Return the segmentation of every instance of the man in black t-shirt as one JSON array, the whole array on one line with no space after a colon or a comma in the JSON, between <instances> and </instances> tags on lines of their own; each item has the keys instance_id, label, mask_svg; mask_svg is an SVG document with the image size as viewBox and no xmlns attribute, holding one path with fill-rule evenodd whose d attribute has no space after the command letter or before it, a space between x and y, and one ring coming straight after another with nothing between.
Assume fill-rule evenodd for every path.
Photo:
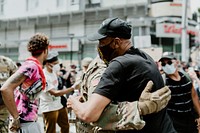
<instances>
[{"instance_id":1,"label":"man in black t-shirt","mask_svg":"<svg viewBox=\"0 0 200 133\"><path fill-rule=\"evenodd\" d=\"M104 108L111 102L120 102L127 101L129 102L138 101L140 96L148 81L151 80L153 81L154 85L152 90L155 91L164 86L162 78L156 65L150 56L140 50L133 47L130 40L131 34L131 27L124 21L120 19L116 18L106 19L102 24L97 34L92 34L94 35L88 38L91 40L99 40L98 49L99 54L101 58L108 66L103 74L99 83L97 87L94 91L90 98L87 102L83 103L78 102L74 97L70 97L68 101L68 105L73 108L78 117L87 122L93 122L97 120L101 114ZM137 130L115 131L126 133L126 132L137 133L173 133L177 132L174 129L170 119L166 112L166 109L164 109L159 112L147 115L143 117L146 124L142 130ZM138 102L138 106L140 107L140 102Z\"/></svg>"}]
</instances>

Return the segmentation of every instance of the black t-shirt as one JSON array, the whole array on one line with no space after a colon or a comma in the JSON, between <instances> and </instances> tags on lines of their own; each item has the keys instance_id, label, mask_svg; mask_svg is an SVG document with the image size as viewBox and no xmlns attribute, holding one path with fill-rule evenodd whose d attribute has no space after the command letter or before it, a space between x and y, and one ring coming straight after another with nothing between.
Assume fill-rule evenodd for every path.
<instances>
[{"instance_id":1,"label":"black t-shirt","mask_svg":"<svg viewBox=\"0 0 200 133\"><path fill-rule=\"evenodd\" d=\"M182 78L178 81L176 81L172 79L167 75L166 76L166 85L169 86L169 87L171 91L171 98L167 106L167 111L173 122L174 127L176 128L178 132L183 133L196 133L198 132L195 120L197 117L198 119L198 114L195 112L191 94L192 88L192 82L187 75L187 73L183 72L179 72L179 74L181 77Z\"/></svg>"},{"instance_id":2,"label":"black t-shirt","mask_svg":"<svg viewBox=\"0 0 200 133\"><path fill-rule=\"evenodd\" d=\"M130 102L138 100L140 96L148 81L151 80L154 82L154 86L152 90L154 91L164 86L163 80L155 63L151 57L138 49L131 48L122 56L120 56L114 59L110 62L108 67L105 71L97 87L94 92L104 96L114 101L120 102L121 101L130 101ZM146 122L146 123L145 127L141 130L140 131L134 130L130 131L133 133L171 133L175 132L171 122L167 113L166 114L166 109L164 109L158 113L150 114L152 115L147 115L143 117ZM129 131L122 131L125 132L131 132Z\"/></svg>"},{"instance_id":3,"label":"black t-shirt","mask_svg":"<svg viewBox=\"0 0 200 133\"><path fill-rule=\"evenodd\" d=\"M181 80L180 81L176 81L172 79L167 76L166 77L166 85L168 85L171 91L172 96L169 103L167 107L167 110L169 114L170 115L178 117L192 117L191 115L194 113L193 110L194 105L193 105L191 92L192 88L192 83L190 79L187 79L189 78L182 73L180 71L179 74L181 76Z\"/></svg>"}]
</instances>

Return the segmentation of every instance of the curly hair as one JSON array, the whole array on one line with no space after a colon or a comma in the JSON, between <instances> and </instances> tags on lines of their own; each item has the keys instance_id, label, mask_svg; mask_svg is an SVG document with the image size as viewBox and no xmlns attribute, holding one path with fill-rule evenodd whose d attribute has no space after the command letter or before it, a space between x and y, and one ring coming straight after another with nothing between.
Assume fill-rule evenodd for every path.
<instances>
[{"instance_id":1,"label":"curly hair","mask_svg":"<svg viewBox=\"0 0 200 133\"><path fill-rule=\"evenodd\" d=\"M48 48L49 43L49 39L48 38L45 34L41 33L36 33L35 35L31 37L28 43L27 48L29 52L32 52L30 53L34 56L40 55L44 50Z\"/></svg>"}]
</instances>

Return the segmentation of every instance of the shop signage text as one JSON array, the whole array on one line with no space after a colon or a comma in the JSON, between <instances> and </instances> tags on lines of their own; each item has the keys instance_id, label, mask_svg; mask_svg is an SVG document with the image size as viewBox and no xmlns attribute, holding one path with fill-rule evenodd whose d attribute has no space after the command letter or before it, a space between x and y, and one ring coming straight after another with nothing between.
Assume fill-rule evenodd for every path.
<instances>
[{"instance_id":1,"label":"shop signage text","mask_svg":"<svg viewBox=\"0 0 200 133\"><path fill-rule=\"evenodd\" d=\"M157 23L156 26L156 36L159 37L165 37L174 38L181 37L181 35L182 29L181 24L177 24L163 23ZM198 29L197 29L193 26L187 26L187 34L193 35L197 37L199 37L200 34L199 33Z\"/></svg>"},{"instance_id":2,"label":"shop signage text","mask_svg":"<svg viewBox=\"0 0 200 133\"><path fill-rule=\"evenodd\" d=\"M164 27L164 32L166 33L170 33L181 34L182 28L178 27L175 26L177 25L169 25L165 24ZM187 32L187 34L189 34L197 36L198 34L199 33L192 30L188 29Z\"/></svg>"},{"instance_id":3,"label":"shop signage text","mask_svg":"<svg viewBox=\"0 0 200 133\"><path fill-rule=\"evenodd\" d=\"M67 49L68 47L68 45L66 44L57 44L59 45L54 44L50 44L49 47L49 49Z\"/></svg>"}]
</instances>

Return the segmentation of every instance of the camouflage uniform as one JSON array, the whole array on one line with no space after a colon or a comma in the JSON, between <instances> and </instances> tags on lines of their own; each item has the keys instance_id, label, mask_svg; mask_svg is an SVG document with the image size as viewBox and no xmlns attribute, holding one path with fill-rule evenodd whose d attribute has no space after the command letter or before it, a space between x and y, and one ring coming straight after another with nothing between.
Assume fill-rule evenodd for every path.
<instances>
[{"instance_id":1,"label":"camouflage uniform","mask_svg":"<svg viewBox=\"0 0 200 133\"><path fill-rule=\"evenodd\" d=\"M81 93L83 97L84 101L87 101L95 88L96 88L101 77L101 76L106 68L106 66L99 58L95 58L90 64L88 67L87 71L84 74L82 78L81 91ZM76 125L76 132L79 133L94 133L96 129L98 128L87 123L85 123L79 120L77 120Z\"/></svg>"},{"instance_id":2,"label":"camouflage uniform","mask_svg":"<svg viewBox=\"0 0 200 133\"><path fill-rule=\"evenodd\" d=\"M86 102L89 98L89 97L95 89L97 86L100 80L101 76L106 68L106 66L102 60L98 57L96 57L90 64L88 67L87 71L86 72L83 76L81 88L81 93L84 97L84 99Z\"/></svg>"},{"instance_id":3,"label":"camouflage uniform","mask_svg":"<svg viewBox=\"0 0 200 133\"><path fill-rule=\"evenodd\" d=\"M126 102L122 102L117 104L112 104L112 103L104 110L100 117L98 121L94 123L88 124L78 120L76 124L77 133L113 133L117 130L138 129L144 128L145 122L141 120L137 106L137 102L131 102L133 103ZM97 86L100 80L101 76L106 68L106 66L102 60L98 57L96 57L90 64L86 72L83 77L82 82L81 89L81 93L83 96L85 101L87 101L90 97L90 96Z\"/></svg>"},{"instance_id":4,"label":"camouflage uniform","mask_svg":"<svg viewBox=\"0 0 200 133\"><path fill-rule=\"evenodd\" d=\"M15 63L10 59L4 56L0 56L0 88L6 80L17 70L17 67ZM8 112L4 104L3 106L1 102L2 102L4 101L0 101L0 115L0 119L4 121L8 116ZM0 95L0 100L2 99L1 94Z\"/></svg>"}]
</instances>

